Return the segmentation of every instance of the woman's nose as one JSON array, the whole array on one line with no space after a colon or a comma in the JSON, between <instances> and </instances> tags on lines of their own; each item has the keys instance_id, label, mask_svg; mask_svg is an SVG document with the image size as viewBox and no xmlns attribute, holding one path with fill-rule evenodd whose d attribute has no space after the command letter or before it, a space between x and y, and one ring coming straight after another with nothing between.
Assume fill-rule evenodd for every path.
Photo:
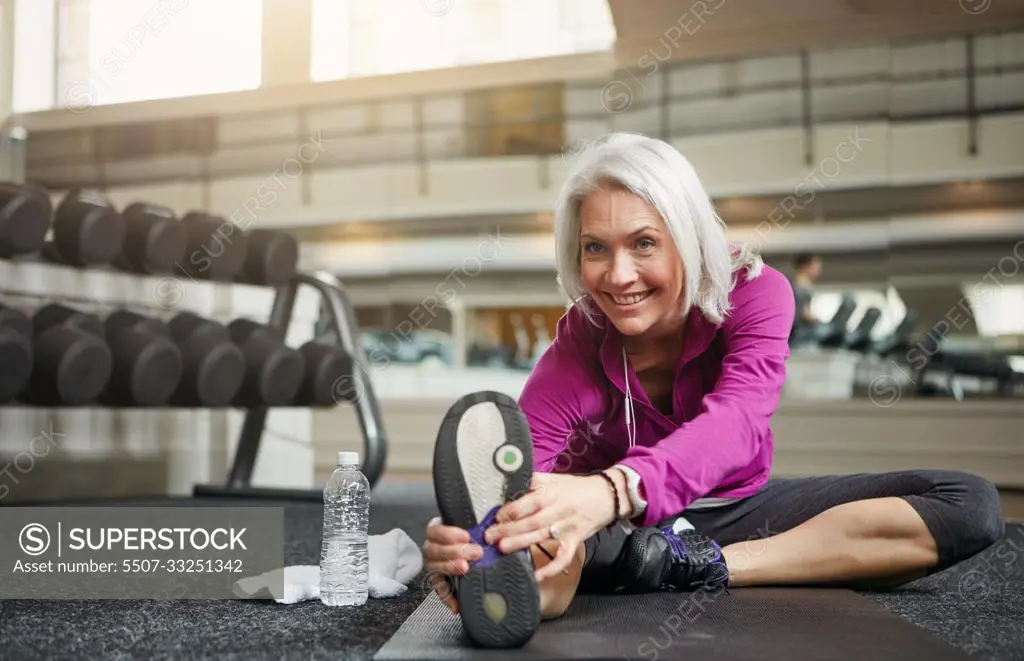
<instances>
[{"instance_id":1,"label":"woman's nose","mask_svg":"<svg viewBox=\"0 0 1024 661\"><path fill-rule=\"evenodd\" d=\"M631 257L627 256L619 256L614 259L608 276L611 283L620 286L628 285L636 279L636 270Z\"/></svg>"}]
</instances>

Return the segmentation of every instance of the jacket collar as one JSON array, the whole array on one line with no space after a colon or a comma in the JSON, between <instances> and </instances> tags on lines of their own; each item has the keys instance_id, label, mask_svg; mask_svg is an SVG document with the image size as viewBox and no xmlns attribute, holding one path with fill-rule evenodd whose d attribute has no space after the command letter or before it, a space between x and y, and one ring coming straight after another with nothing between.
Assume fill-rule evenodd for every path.
<instances>
[{"instance_id":1,"label":"jacket collar","mask_svg":"<svg viewBox=\"0 0 1024 661\"><path fill-rule=\"evenodd\" d=\"M598 308L597 316L602 326L603 337L599 351L600 359L607 379L625 395L625 375L623 353L623 336L604 314ZM707 350L722 325L711 322L694 306L687 317L683 351L675 370L677 378L683 367ZM642 387L634 371L629 369L630 389L634 392L642 392Z\"/></svg>"}]
</instances>

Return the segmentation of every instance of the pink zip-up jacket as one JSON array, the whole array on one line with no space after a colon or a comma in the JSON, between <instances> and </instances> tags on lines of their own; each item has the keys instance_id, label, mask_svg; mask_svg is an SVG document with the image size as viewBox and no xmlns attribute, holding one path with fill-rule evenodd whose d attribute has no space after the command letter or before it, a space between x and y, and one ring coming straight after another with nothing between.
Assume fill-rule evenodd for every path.
<instances>
[{"instance_id":1,"label":"pink zip-up jacket","mask_svg":"<svg viewBox=\"0 0 1024 661\"><path fill-rule=\"evenodd\" d=\"M519 400L533 438L535 472L585 473L621 464L639 474L647 508L634 524L652 525L681 513L700 498L742 498L756 493L770 475L774 439L769 425L784 384L795 302L791 285L782 274L766 265L757 278L749 279L745 270L734 273L735 285L730 295L732 307L723 324L710 323L697 307L687 317L683 351L676 369L672 414L666 416L651 405L633 369L628 369L635 429L635 444L631 449L625 421L626 393L622 336L595 304L590 306L600 326L596 328L575 305L559 320L554 341L532 370Z\"/></svg>"}]
</instances>

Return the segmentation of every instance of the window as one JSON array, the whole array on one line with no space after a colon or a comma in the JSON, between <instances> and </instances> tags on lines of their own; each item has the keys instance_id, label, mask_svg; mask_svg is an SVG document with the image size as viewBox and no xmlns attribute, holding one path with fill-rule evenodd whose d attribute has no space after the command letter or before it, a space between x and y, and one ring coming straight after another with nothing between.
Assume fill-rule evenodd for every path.
<instances>
[{"instance_id":1,"label":"window","mask_svg":"<svg viewBox=\"0 0 1024 661\"><path fill-rule=\"evenodd\" d=\"M98 105L246 90L258 87L261 79L262 3L252 0L160 0L144 3L126 0L17 0L15 49L16 109L20 112L58 108L84 109Z\"/></svg>"},{"instance_id":2,"label":"window","mask_svg":"<svg viewBox=\"0 0 1024 661\"><path fill-rule=\"evenodd\" d=\"M54 108L55 4L53 0L16 0L14 7L14 83L12 104L15 113L24 113Z\"/></svg>"},{"instance_id":3,"label":"window","mask_svg":"<svg viewBox=\"0 0 1024 661\"><path fill-rule=\"evenodd\" d=\"M1024 285L1016 285L1006 284L1006 278L1002 277L1000 271L996 271L987 278L964 287L963 290L972 310L979 335L985 337L1024 335Z\"/></svg>"},{"instance_id":4,"label":"window","mask_svg":"<svg viewBox=\"0 0 1024 661\"><path fill-rule=\"evenodd\" d=\"M605 50L613 45L615 33L607 0L313 0L313 38L311 58L311 78L315 81L376 75Z\"/></svg>"}]
</instances>

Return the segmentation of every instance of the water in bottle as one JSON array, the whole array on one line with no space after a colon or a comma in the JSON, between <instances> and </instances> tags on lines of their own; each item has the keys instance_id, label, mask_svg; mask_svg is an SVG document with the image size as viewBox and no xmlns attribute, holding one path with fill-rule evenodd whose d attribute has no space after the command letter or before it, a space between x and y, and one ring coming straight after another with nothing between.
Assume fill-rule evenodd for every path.
<instances>
[{"instance_id":1,"label":"water in bottle","mask_svg":"<svg viewBox=\"0 0 1024 661\"><path fill-rule=\"evenodd\" d=\"M322 550L320 568L320 601L328 606L357 606L366 602L368 595L368 557L367 544L370 488L367 480L360 470L359 456L358 452L339 452L337 467L326 483L324 490L324 512Z\"/></svg>"}]
</instances>

